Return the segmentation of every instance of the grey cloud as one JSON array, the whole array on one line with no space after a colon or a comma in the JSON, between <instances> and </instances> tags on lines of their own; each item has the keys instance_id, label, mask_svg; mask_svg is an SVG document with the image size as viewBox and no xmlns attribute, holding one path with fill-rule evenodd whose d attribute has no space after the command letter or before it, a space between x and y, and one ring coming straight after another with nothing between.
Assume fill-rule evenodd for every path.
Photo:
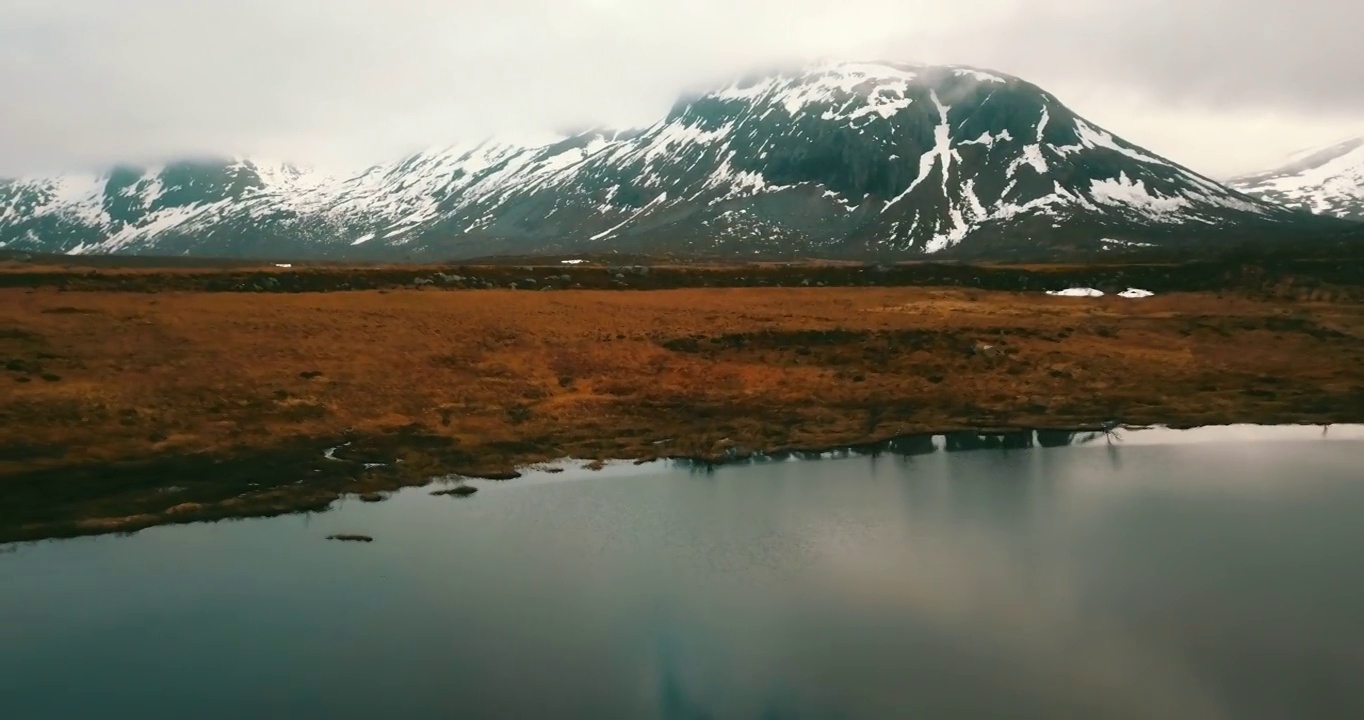
<instances>
[{"instance_id":1,"label":"grey cloud","mask_svg":"<svg viewBox=\"0 0 1364 720\"><path fill-rule=\"evenodd\" d=\"M660 2L641 0L236 0L230 3L191 3L180 0L0 0L0 176L189 155L253 154L315 162L361 162L435 144L593 123L632 126L658 117L683 88L718 82L754 66L818 55L957 62L995 68L1031 79L1113 130L1203 170L1249 169L1271 155L1316 142L1364 118L1364 46L1355 41L1364 8L1346 0L1292 4L1271 0L1148 0L1101 2L1070 0L700 0Z\"/></svg>"},{"instance_id":2,"label":"grey cloud","mask_svg":"<svg viewBox=\"0 0 1364 720\"><path fill-rule=\"evenodd\" d=\"M1149 95L1153 100L1247 109L1268 107L1354 114L1364 111L1364 45L1358 41L1364 24L1364 5L1350 0L1308 0L1302 3L1279 0L1142 0L1102 3L1067 0L1041 0L1015 10L1008 22L992 29L991 41L971 51L988 63L1007 64L1018 73L1067 79L1082 78L1097 85L1105 82Z\"/></svg>"}]
</instances>

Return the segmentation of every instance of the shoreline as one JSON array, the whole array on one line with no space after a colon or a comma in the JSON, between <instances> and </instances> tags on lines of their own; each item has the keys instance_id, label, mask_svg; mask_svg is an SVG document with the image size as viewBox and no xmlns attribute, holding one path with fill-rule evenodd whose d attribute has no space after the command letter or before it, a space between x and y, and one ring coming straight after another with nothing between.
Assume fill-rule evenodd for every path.
<instances>
[{"instance_id":1,"label":"shoreline","mask_svg":"<svg viewBox=\"0 0 1364 720\"><path fill-rule=\"evenodd\" d=\"M513 468L562 458L731 460L754 453L816 452L929 433L1056 429L1097 431L1108 425L1322 424L1364 421L1364 307L1358 286L1324 288L1294 281L1273 292L1161 293L1152 298L1067 298L1028 293L917 287L662 289L648 292L558 291L147 292L0 288L0 541L118 532L159 524L321 509L343 495L372 495L449 474L512 478Z\"/></svg>"},{"instance_id":2,"label":"shoreline","mask_svg":"<svg viewBox=\"0 0 1364 720\"><path fill-rule=\"evenodd\" d=\"M614 466L642 466L661 462L682 463L709 470L760 462L815 461L852 456L921 456L939 452L1020 451L1083 446L1108 435L1123 444L1122 433L1160 431L1180 433L1203 430L1280 430L1288 428L1322 428L1326 438L1332 428L1362 431L1346 439L1364 439L1364 414L1354 419L1316 422L1263 422L1245 421L1205 424L1155 423L1131 424L1123 423L1071 424L1048 427L988 427L917 431L891 437L795 447L749 448L736 445L722 455L658 455L635 457L585 457L529 458L499 470L450 470L428 475L406 475L400 472L363 478L354 469L358 463L361 471L397 467L396 463L369 463L335 457L334 451L356 442L329 447L315 443L288 452L295 465L325 466L328 462L352 471L341 476L358 486L348 488L326 483L278 486L254 492L249 489L219 503L174 503L165 499L166 507L128 515L81 517L0 529L0 546L115 534L125 535L160 526L326 512L343 499L360 499L370 503L387 500L389 495L406 489L472 481L511 482L536 473L558 474L575 468L588 474ZM232 457L208 458L171 457L101 468L68 468L38 473L51 476L40 481L59 482L70 472L103 474L131 469L141 475L175 476L196 460L209 460L215 466L269 466L282 460L277 450L264 450ZM159 486L142 499L149 501L166 492ZM392 449L402 453L404 446L395 444Z\"/></svg>"}]
</instances>

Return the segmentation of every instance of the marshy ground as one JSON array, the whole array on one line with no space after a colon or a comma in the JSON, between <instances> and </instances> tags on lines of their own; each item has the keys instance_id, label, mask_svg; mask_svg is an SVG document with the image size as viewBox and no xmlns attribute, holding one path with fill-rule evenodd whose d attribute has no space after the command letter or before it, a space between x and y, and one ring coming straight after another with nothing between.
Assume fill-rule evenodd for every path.
<instances>
[{"instance_id":1,"label":"marshy ground","mask_svg":"<svg viewBox=\"0 0 1364 720\"><path fill-rule=\"evenodd\" d=\"M516 466L558 458L724 457L753 450L826 447L955 428L1090 427L1112 422L1190 425L1236 422L1318 423L1364 421L1364 295L1358 263L1318 261L1191 269L1176 265L1027 267L807 265L607 266L95 268L11 264L0 269L0 541L131 530L156 524L323 508L342 495L373 495L448 473L510 478ZM1040 292L1074 285L1155 290L1153 299L1057 298Z\"/></svg>"}]
</instances>

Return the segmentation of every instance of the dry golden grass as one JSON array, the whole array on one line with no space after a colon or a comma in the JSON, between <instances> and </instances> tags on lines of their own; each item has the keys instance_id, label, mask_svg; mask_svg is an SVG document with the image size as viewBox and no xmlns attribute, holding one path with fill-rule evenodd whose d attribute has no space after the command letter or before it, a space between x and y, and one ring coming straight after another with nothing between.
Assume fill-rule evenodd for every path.
<instances>
[{"instance_id":1,"label":"dry golden grass","mask_svg":"<svg viewBox=\"0 0 1364 720\"><path fill-rule=\"evenodd\" d=\"M371 491L413 481L419 473L455 470L493 471L556 457L708 456L736 444L759 449L837 445L920 431L975 427L1068 427L1118 420L1132 423L1309 422L1360 420L1364 412L1364 310L1359 304L1278 303L1178 293L1145 300L1052 298L1044 295L905 288L770 289L636 292L395 291L313 294L127 293L0 290L0 494L9 478L22 478L25 503L70 468L195 455L225 459L273 449L318 456L331 439L395 438L377 448L407 458L407 472L369 475L357 488ZM174 500L152 501L129 480L130 506L164 519ZM276 488L276 503L315 506L336 494ZM82 487L98 488L97 476L87 473ZM26 520L19 510L0 523ZM998 347L982 356L978 343Z\"/></svg>"}]
</instances>

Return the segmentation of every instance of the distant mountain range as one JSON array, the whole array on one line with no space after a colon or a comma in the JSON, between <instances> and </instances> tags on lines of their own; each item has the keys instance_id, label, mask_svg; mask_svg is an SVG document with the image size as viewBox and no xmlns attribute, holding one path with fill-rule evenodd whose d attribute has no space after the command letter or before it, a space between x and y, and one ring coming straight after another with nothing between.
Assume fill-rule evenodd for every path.
<instances>
[{"instance_id":1,"label":"distant mountain range","mask_svg":"<svg viewBox=\"0 0 1364 720\"><path fill-rule=\"evenodd\" d=\"M1304 229L1336 228L1331 221L1245 194L1131 144L1073 113L1051 94L1016 77L968 68L848 62L760 74L679 101L665 117L644 130L588 132L540 141L483 143L432 150L354 173L331 175L281 163L244 158L0 182L0 247L70 253L127 253L273 258L434 259L545 252L669 252L753 255L1043 258L1144 248L1196 248L1246 237L1304 237ZM1256 192L1273 178L1237 186Z\"/></svg>"},{"instance_id":2,"label":"distant mountain range","mask_svg":"<svg viewBox=\"0 0 1364 720\"><path fill-rule=\"evenodd\" d=\"M1295 154L1284 165L1270 171L1234 178L1229 184L1243 192L1274 202L1320 214L1364 221L1364 137L1358 137L1325 147L1312 149Z\"/></svg>"}]
</instances>

